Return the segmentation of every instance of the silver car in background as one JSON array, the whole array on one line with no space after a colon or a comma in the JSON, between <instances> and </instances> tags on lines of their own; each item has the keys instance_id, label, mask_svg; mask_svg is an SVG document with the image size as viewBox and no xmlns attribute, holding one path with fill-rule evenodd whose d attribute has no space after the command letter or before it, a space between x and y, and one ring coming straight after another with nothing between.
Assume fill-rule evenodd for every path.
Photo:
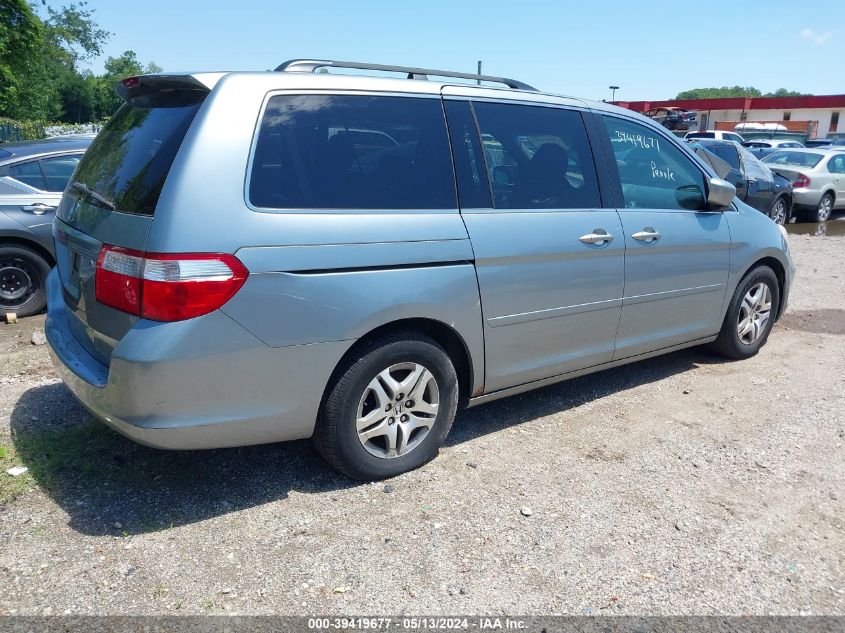
<instances>
[{"instance_id":1,"label":"silver car in background","mask_svg":"<svg viewBox=\"0 0 845 633\"><path fill-rule=\"evenodd\" d=\"M828 220L834 210L845 208L845 148L839 149L808 148L800 149L779 150L768 155L762 161L773 171L782 175L792 182L793 190L793 203L796 211L803 212L811 221L824 222Z\"/></svg>"},{"instance_id":2,"label":"silver car in background","mask_svg":"<svg viewBox=\"0 0 845 633\"><path fill-rule=\"evenodd\" d=\"M457 410L595 371L704 343L731 359L756 355L786 305L794 271L783 228L735 198L735 191L663 127L624 108L538 92L517 80L426 69L298 59L270 72L167 74L128 78L118 89L126 101L99 134L72 177L53 225L58 265L49 276L46 333L56 369L73 393L102 421L141 443L171 449L224 447L312 437L325 460L351 477L376 480L416 468L435 456L449 431ZM400 72L408 80L314 72L324 68ZM455 79L503 84L504 88L462 83Z\"/></svg>"},{"instance_id":3,"label":"silver car in background","mask_svg":"<svg viewBox=\"0 0 845 633\"><path fill-rule=\"evenodd\" d=\"M35 140L0 144L0 313L12 312L20 316L28 316L42 311L46 304L46 277L55 262L51 230L52 222L63 192L82 155L95 136L91 135L72 135Z\"/></svg>"}]
</instances>

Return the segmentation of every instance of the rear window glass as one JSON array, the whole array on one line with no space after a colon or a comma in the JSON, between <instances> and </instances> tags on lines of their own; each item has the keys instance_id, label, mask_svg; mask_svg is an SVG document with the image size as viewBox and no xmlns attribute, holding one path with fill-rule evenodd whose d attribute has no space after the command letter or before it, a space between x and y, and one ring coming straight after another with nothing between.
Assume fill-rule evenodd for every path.
<instances>
[{"instance_id":1,"label":"rear window glass","mask_svg":"<svg viewBox=\"0 0 845 633\"><path fill-rule=\"evenodd\" d=\"M808 152L788 151L778 151L769 155L763 159L764 164L791 165L810 168L814 167L822 160L822 155Z\"/></svg>"},{"instance_id":2,"label":"rear window glass","mask_svg":"<svg viewBox=\"0 0 845 633\"><path fill-rule=\"evenodd\" d=\"M715 134L711 132L697 132L693 133L688 133L685 138L715 138Z\"/></svg>"},{"instance_id":3,"label":"rear window glass","mask_svg":"<svg viewBox=\"0 0 845 633\"><path fill-rule=\"evenodd\" d=\"M123 104L96 137L82 159L69 190L72 195L97 206L128 213L153 215L158 199L175 156L194 117L201 104L202 97L188 92L184 97L175 98L172 104L165 107L141 107Z\"/></svg>"},{"instance_id":4,"label":"rear window glass","mask_svg":"<svg viewBox=\"0 0 845 633\"><path fill-rule=\"evenodd\" d=\"M45 190L45 183L43 175L37 160L10 166L8 169L9 176L22 183L41 190Z\"/></svg>"},{"instance_id":5,"label":"rear window glass","mask_svg":"<svg viewBox=\"0 0 845 633\"><path fill-rule=\"evenodd\" d=\"M278 95L270 99L260 125L249 185L249 199L252 204L263 208L408 209L457 208L451 157L442 106L438 99L406 97L327 95Z\"/></svg>"},{"instance_id":6,"label":"rear window glass","mask_svg":"<svg viewBox=\"0 0 845 633\"><path fill-rule=\"evenodd\" d=\"M65 189L72 174L80 160L80 155L69 155L43 159L41 161L41 166L46 182L46 190L52 192L60 192Z\"/></svg>"},{"instance_id":7,"label":"rear window glass","mask_svg":"<svg viewBox=\"0 0 845 633\"><path fill-rule=\"evenodd\" d=\"M727 162L732 167L736 169L740 168L739 156L738 155L737 150L734 146L717 144L704 145L709 150Z\"/></svg>"}]
</instances>

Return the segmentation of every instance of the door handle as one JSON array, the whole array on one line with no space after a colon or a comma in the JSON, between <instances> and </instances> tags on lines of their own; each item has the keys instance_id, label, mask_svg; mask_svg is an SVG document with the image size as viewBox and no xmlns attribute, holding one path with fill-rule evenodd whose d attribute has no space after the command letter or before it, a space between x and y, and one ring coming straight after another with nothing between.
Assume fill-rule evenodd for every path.
<instances>
[{"instance_id":1,"label":"door handle","mask_svg":"<svg viewBox=\"0 0 845 633\"><path fill-rule=\"evenodd\" d=\"M56 207L42 203L35 203L31 205L24 205L20 207L24 211L30 212L36 215L42 215L48 212L56 210Z\"/></svg>"},{"instance_id":2,"label":"door handle","mask_svg":"<svg viewBox=\"0 0 845 633\"><path fill-rule=\"evenodd\" d=\"M584 235L579 238L580 241L586 244L600 245L604 245L613 241L613 236L609 234L603 229L597 228L591 233Z\"/></svg>"},{"instance_id":3,"label":"door handle","mask_svg":"<svg viewBox=\"0 0 845 633\"><path fill-rule=\"evenodd\" d=\"M637 240L647 243L651 243L655 242L661 238L661 234L652 227L646 227L641 231L633 234L632 237Z\"/></svg>"}]
</instances>

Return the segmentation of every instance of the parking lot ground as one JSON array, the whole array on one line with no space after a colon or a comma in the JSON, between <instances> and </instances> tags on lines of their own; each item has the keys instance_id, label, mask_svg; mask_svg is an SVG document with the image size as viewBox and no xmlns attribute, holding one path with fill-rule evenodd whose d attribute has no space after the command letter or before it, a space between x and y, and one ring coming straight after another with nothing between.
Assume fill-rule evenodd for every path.
<instances>
[{"instance_id":1,"label":"parking lot ground","mask_svg":"<svg viewBox=\"0 0 845 633\"><path fill-rule=\"evenodd\" d=\"M845 614L845 236L792 235L790 242L799 270L788 311L757 358L727 363L697 348L588 376L460 413L446 446L431 464L387 482L369 485L347 480L324 465L307 442L202 452L163 452L139 446L94 422L53 374L45 347L29 343L43 316L0 328L0 614L210 613L351 614L559 613L574 614ZM28 466L28 472L14 479L4 471L13 466Z\"/></svg>"}]
</instances>

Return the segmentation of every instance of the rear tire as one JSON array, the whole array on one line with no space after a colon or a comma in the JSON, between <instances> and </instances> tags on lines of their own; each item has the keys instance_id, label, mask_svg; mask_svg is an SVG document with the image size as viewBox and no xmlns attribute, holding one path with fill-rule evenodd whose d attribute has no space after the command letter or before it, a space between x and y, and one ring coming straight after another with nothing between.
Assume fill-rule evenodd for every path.
<instances>
[{"instance_id":1,"label":"rear tire","mask_svg":"<svg viewBox=\"0 0 845 633\"><path fill-rule=\"evenodd\" d=\"M730 303L719 336L711 345L712 349L723 356L733 359L744 359L755 355L765 343L772 328L780 305L780 291L777 278L773 270L767 266L758 266L747 274L738 285Z\"/></svg>"},{"instance_id":2,"label":"rear tire","mask_svg":"<svg viewBox=\"0 0 845 633\"><path fill-rule=\"evenodd\" d=\"M449 357L440 345L428 337L409 332L390 335L372 342L363 347L336 372L321 410L314 436L314 445L328 463L349 477L361 480L377 480L391 477L416 468L432 459L444 441L452 425L457 408L459 391L457 374Z\"/></svg>"},{"instance_id":3,"label":"rear tire","mask_svg":"<svg viewBox=\"0 0 845 633\"><path fill-rule=\"evenodd\" d=\"M825 192L816 208L814 220L819 223L828 221L832 214L834 200L832 194Z\"/></svg>"},{"instance_id":4,"label":"rear tire","mask_svg":"<svg viewBox=\"0 0 845 633\"><path fill-rule=\"evenodd\" d=\"M784 225L788 223L791 215L788 200L783 196L779 196L774 202L768 214L771 219L777 224Z\"/></svg>"},{"instance_id":5,"label":"rear tire","mask_svg":"<svg viewBox=\"0 0 845 633\"><path fill-rule=\"evenodd\" d=\"M28 247L15 244L0 245L0 313L14 312L19 317L31 316L43 310L46 305L46 279L50 269L49 263L36 251Z\"/></svg>"}]
</instances>

